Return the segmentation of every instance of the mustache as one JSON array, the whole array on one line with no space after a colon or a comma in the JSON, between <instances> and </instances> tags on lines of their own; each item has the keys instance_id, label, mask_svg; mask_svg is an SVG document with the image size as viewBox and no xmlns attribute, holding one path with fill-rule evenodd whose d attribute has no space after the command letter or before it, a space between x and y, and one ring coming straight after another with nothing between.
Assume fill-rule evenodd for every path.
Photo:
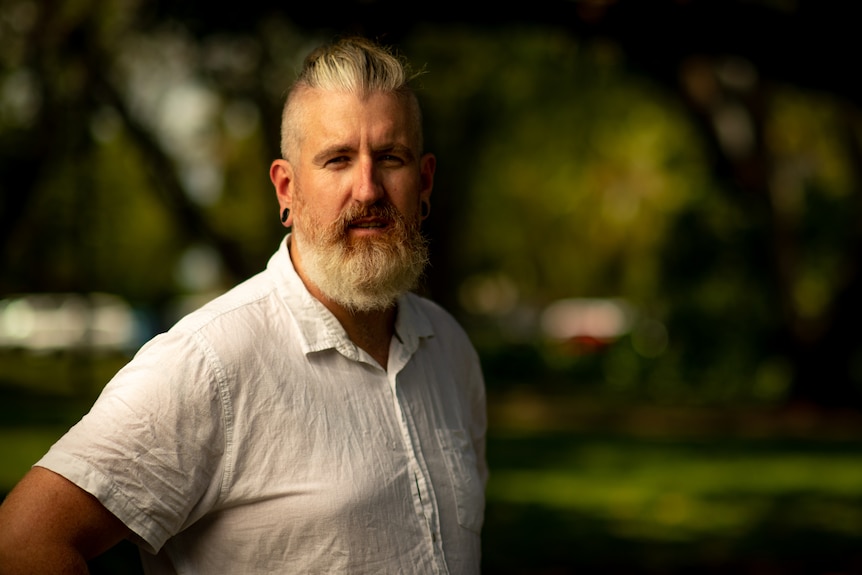
<instances>
[{"instance_id":1,"label":"mustache","mask_svg":"<svg viewBox=\"0 0 862 575\"><path fill-rule=\"evenodd\" d=\"M382 200L371 205L359 204L351 204L342 212L336 224L336 228L344 233L352 224L358 220L368 218L378 218L393 224L397 227L406 227L406 222L404 217L394 205L387 200Z\"/></svg>"}]
</instances>

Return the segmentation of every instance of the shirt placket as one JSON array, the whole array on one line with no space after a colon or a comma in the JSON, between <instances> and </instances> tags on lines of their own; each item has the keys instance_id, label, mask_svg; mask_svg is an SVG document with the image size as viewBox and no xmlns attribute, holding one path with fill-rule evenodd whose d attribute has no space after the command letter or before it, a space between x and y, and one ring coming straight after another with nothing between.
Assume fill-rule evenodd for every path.
<instances>
[{"instance_id":1,"label":"shirt placket","mask_svg":"<svg viewBox=\"0 0 862 575\"><path fill-rule=\"evenodd\" d=\"M443 552L438 513L434 491L427 465L418 436L413 404L403 388L397 385L397 375L410 359L410 352L394 338L392 344L398 347L398 353L392 354L392 358L397 358L398 363L394 366L390 360L389 381L398 415L400 429L409 460L409 468L413 481L411 492L415 510L426 532L426 542L434 559L435 572L442 574L448 573Z\"/></svg>"}]
</instances>

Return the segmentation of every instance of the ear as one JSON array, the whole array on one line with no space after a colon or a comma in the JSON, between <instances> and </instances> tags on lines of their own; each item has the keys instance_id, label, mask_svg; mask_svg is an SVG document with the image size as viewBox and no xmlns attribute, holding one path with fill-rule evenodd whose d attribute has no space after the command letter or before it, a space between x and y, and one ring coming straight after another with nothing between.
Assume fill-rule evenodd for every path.
<instances>
[{"instance_id":1,"label":"ear","mask_svg":"<svg viewBox=\"0 0 862 575\"><path fill-rule=\"evenodd\" d=\"M433 183L436 166L436 157L430 153L425 153L420 159L420 182L419 201L430 201L430 197L433 187Z\"/></svg>"},{"instance_id":2,"label":"ear","mask_svg":"<svg viewBox=\"0 0 862 575\"><path fill-rule=\"evenodd\" d=\"M289 162L283 159L278 159L272 162L270 170L270 178L274 186L279 206L279 214L285 209L292 210L294 183L293 171L292 166ZM291 213L283 224L286 227L292 227L293 215Z\"/></svg>"}]
</instances>

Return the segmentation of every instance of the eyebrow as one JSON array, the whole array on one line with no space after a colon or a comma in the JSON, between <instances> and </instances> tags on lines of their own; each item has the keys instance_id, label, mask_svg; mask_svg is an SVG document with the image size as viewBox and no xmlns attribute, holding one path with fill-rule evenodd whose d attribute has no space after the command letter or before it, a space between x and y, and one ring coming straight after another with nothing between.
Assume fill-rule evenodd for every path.
<instances>
[{"instance_id":1,"label":"eyebrow","mask_svg":"<svg viewBox=\"0 0 862 575\"><path fill-rule=\"evenodd\" d=\"M400 144L392 144L375 151L375 153L379 153L394 152L405 156L408 160L412 161L416 159L415 155L412 149L407 146Z\"/></svg>"},{"instance_id":2,"label":"eyebrow","mask_svg":"<svg viewBox=\"0 0 862 575\"><path fill-rule=\"evenodd\" d=\"M312 157L312 163L316 165L323 165L329 158L353 152L355 150L349 146L339 145L334 145L324 149Z\"/></svg>"},{"instance_id":3,"label":"eyebrow","mask_svg":"<svg viewBox=\"0 0 862 575\"><path fill-rule=\"evenodd\" d=\"M338 144L325 148L314 156L312 159L313 164L318 165L324 164L329 159L341 155L355 153L355 148L345 145ZM416 157L412 150L407 146L400 144L392 143L373 150L373 154L381 154L389 152L394 152L403 155L410 161L414 161Z\"/></svg>"}]
</instances>

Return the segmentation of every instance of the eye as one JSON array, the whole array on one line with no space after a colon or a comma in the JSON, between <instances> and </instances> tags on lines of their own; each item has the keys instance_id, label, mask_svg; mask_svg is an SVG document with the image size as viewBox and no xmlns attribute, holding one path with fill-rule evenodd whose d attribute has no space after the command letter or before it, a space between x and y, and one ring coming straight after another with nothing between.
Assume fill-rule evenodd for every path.
<instances>
[{"instance_id":1,"label":"eye","mask_svg":"<svg viewBox=\"0 0 862 575\"><path fill-rule=\"evenodd\" d=\"M348 156L341 155L343 156L338 156L328 159L323 165L337 167L338 165L345 164L351 160Z\"/></svg>"},{"instance_id":2,"label":"eye","mask_svg":"<svg viewBox=\"0 0 862 575\"><path fill-rule=\"evenodd\" d=\"M379 161L389 166L400 166L405 164L405 160L401 157L395 154L384 154L379 157Z\"/></svg>"}]
</instances>

